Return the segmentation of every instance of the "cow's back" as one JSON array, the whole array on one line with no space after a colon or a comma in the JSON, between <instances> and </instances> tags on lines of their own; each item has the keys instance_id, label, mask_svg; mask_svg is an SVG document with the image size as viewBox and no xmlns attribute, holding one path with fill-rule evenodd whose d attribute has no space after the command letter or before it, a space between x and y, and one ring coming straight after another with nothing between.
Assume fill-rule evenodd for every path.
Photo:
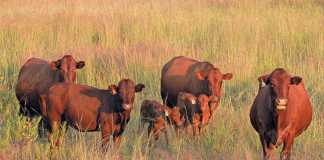
<instances>
[{"instance_id":1,"label":"cow's back","mask_svg":"<svg viewBox=\"0 0 324 160\"><path fill-rule=\"evenodd\" d=\"M16 93L19 94L26 94L36 92L40 94L46 91L49 87L55 80L53 79L54 77L53 72L50 67L50 64L46 61L41 59L35 58L31 58L23 65L20 71L18 78L16 89Z\"/></svg>"},{"instance_id":2,"label":"cow's back","mask_svg":"<svg viewBox=\"0 0 324 160\"><path fill-rule=\"evenodd\" d=\"M65 120L67 121L69 125L81 131L94 131L98 129L98 117L100 109L104 107L104 106L111 107L108 103L109 103L109 98L110 92L107 90L103 90L88 86L84 85L80 85L71 83L57 83L51 86L47 94L48 99L48 103L47 108L49 116L56 118L55 116L64 115Z\"/></svg>"},{"instance_id":3,"label":"cow's back","mask_svg":"<svg viewBox=\"0 0 324 160\"><path fill-rule=\"evenodd\" d=\"M196 75L195 75L197 71L205 70L213 67L210 63L202 62L186 57L182 56L180 56L172 59L164 65L161 75L161 92L163 101L168 100L167 105L170 106L174 106L176 105L177 97L178 93L182 91L193 93L195 96L196 94L197 93L201 93L200 88L203 85L199 85L200 81L197 80Z\"/></svg>"},{"instance_id":4,"label":"cow's back","mask_svg":"<svg viewBox=\"0 0 324 160\"><path fill-rule=\"evenodd\" d=\"M291 123L296 132L296 136L300 135L310 124L312 119L312 106L310 101L310 97L308 95L303 83L302 83L298 85L291 85L290 88L289 92L287 112L287 116L286 118L290 125Z\"/></svg>"},{"instance_id":5,"label":"cow's back","mask_svg":"<svg viewBox=\"0 0 324 160\"><path fill-rule=\"evenodd\" d=\"M55 82L55 72L51 70L50 64L46 61L41 59L35 58L31 58L23 65L19 73L15 91L16 91L16 96L20 104L20 113L26 116L31 117L41 114L40 103L40 95L46 92L51 85Z\"/></svg>"},{"instance_id":6,"label":"cow's back","mask_svg":"<svg viewBox=\"0 0 324 160\"><path fill-rule=\"evenodd\" d=\"M174 91L175 92L184 88L188 80L188 71L191 65L192 65L198 62L197 61L186 57L180 56L181 57L176 57L171 60L167 63L165 64L162 70L162 74L161 78L162 78L161 84L161 88L168 90L170 92Z\"/></svg>"}]
</instances>

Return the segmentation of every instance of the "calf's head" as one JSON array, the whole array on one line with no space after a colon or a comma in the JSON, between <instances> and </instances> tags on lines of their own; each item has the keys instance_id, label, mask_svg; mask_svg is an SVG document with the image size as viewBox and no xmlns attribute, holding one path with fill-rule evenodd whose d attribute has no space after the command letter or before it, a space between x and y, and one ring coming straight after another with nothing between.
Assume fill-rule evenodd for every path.
<instances>
[{"instance_id":1,"label":"calf's head","mask_svg":"<svg viewBox=\"0 0 324 160\"><path fill-rule=\"evenodd\" d=\"M133 81L129 79L122 79L118 84L117 90L117 94L121 103L122 106L124 110L129 110L132 108L134 101L135 97L135 93L137 92L141 92L145 86L143 85L145 84L137 84L135 85L134 81Z\"/></svg>"},{"instance_id":2,"label":"calf's head","mask_svg":"<svg viewBox=\"0 0 324 160\"><path fill-rule=\"evenodd\" d=\"M59 72L59 76L60 82L75 82L76 78L76 69L80 69L84 67L85 66L85 62L84 61L80 61L78 62L70 55L65 55L60 59L56 61L51 62L51 68L54 70L58 70Z\"/></svg>"},{"instance_id":3,"label":"calf's head","mask_svg":"<svg viewBox=\"0 0 324 160\"><path fill-rule=\"evenodd\" d=\"M230 73L222 74L220 70L217 68L213 68L206 71L200 71L196 72L196 78L199 80L204 81L206 88L206 94L208 94L208 96L211 96L211 100L214 102L218 102L221 95L221 91L222 85L223 80L228 80L232 79L233 76L232 73Z\"/></svg>"},{"instance_id":4,"label":"calf's head","mask_svg":"<svg viewBox=\"0 0 324 160\"><path fill-rule=\"evenodd\" d=\"M264 75L260 77L259 78L259 83L263 83L266 85L270 85L274 93L276 98L275 99L276 106L278 110L284 110L286 107L288 103L288 97L289 89L291 85L298 85L302 80L302 78L298 76L291 76L287 71L282 68L276 68L272 73L268 75Z\"/></svg>"}]
</instances>

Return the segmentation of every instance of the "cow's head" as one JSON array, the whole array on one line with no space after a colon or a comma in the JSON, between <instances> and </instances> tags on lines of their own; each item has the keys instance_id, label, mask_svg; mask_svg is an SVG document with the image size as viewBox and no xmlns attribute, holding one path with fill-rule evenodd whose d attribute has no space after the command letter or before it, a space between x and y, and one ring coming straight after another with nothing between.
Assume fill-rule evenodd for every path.
<instances>
[{"instance_id":1,"label":"cow's head","mask_svg":"<svg viewBox=\"0 0 324 160\"><path fill-rule=\"evenodd\" d=\"M137 92L141 92L145 86L144 84L139 84L135 85L134 81L133 81L129 79L124 79L120 81L119 81L117 89L117 94L121 103L122 106L124 110L129 110L132 108L134 101L135 97L135 93Z\"/></svg>"},{"instance_id":2,"label":"cow's head","mask_svg":"<svg viewBox=\"0 0 324 160\"><path fill-rule=\"evenodd\" d=\"M51 62L51 68L59 71L60 82L75 82L76 78L76 69L80 69L84 67L85 66L85 62L84 61L80 61L78 62L70 55L65 55L60 59L56 61Z\"/></svg>"},{"instance_id":3,"label":"cow's head","mask_svg":"<svg viewBox=\"0 0 324 160\"><path fill-rule=\"evenodd\" d=\"M213 68L206 71L200 71L196 72L196 78L199 80L205 81L206 91L209 97L210 96L211 96L211 100L215 102L218 102L221 95L222 84L223 80L228 80L232 79L233 76L232 73L230 73L222 74L220 70L217 68Z\"/></svg>"},{"instance_id":4,"label":"cow's head","mask_svg":"<svg viewBox=\"0 0 324 160\"><path fill-rule=\"evenodd\" d=\"M272 89L274 92L276 98L275 100L277 109L280 110L284 110L286 107L288 103L288 97L289 89L291 85L298 85L302 80L302 78L298 76L291 76L287 71L282 68L277 68L269 75L264 75L259 77L259 83L264 83L264 85L270 85Z\"/></svg>"}]
</instances>

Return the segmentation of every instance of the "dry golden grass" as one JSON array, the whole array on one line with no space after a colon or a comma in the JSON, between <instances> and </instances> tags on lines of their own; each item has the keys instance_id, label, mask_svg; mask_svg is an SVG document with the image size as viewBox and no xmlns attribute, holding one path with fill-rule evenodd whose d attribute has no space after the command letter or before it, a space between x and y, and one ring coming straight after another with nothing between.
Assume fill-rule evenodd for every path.
<instances>
[{"instance_id":1,"label":"dry golden grass","mask_svg":"<svg viewBox=\"0 0 324 160\"><path fill-rule=\"evenodd\" d=\"M322 0L180 0L122 0L118 1L108 0L80 0L70 1L66 0L28 1L13 0L0 2L0 159L136 159L261 159L261 147L256 133L250 125L248 114L258 85L256 77L277 67L285 67L292 73L302 76L305 82L314 107L314 116L311 126L296 140L292 155L292 159L324 159L324 72L324 4ZM20 66L30 57L40 57L46 59L56 59L67 53L72 53L75 57L86 61L86 67L78 73L78 83L104 88L124 77L129 77L146 85L145 92L136 96L136 106L126 131L121 148L112 148L105 156L100 153L100 133L79 133L72 129L68 131L65 142L59 150L51 151L46 139L37 140L36 119L31 127L26 127L24 118L18 116L18 104L13 92ZM174 137L168 146L162 137L152 148L147 145L146 132L138 134L137 129L140 102L145 99L159 99L160 69L166 61L177 55L185 55L203 60L208 60L226 72L234 72L234 79L224 84L224 97L205 134L196 141L190 136L184 135L178 139ZM275 156L279 157L279 149ZM169 134L174 135L171 129Z\"/></svg>"}]
</instances>

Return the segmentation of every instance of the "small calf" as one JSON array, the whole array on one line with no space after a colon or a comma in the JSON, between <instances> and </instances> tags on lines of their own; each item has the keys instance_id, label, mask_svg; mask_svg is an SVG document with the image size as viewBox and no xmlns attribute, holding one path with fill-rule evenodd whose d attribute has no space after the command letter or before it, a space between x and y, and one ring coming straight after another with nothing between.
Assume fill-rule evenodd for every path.
<instances>
[{"instance_id":1,"label":"small calf","mask_svg":"<svg viewBox=\"0 0 324 160\"><path fill-rule=\"evenodd\" d=\"M155 140L158 140L159 136L161 132L164 132L167 141L168 143L168 139L166 129L166 122L167 118L169 120L168 122L172 124L176 127L176 129L180 127L183 123L185 121L180 119L180 111L179 107L170 108L154 100L144 100L142 103L140 111L140 116L141 120L139 129L145 128L144 127L145 123L149 123L148 130L148 134L149 136L153 133Z\"/></svg>"},{"instance_id":2,"label":"small calf","mask_svg":"<svg viewBox=\"0 0 324 160\"><path fill-rule=\"evenodd\" d=\"M192 125L193 129L193 135L200 134L202 130L208 123L211 116L211 113L209 105L210 99L209 97L203 94L199 95L198 98L190 93L182 92L180 92L178 96L177 103L177 107L178 105L180 109L181 117L184 117L185 121L185 125L186 127L189 123Z\"/></svg>"}]
</instances>

